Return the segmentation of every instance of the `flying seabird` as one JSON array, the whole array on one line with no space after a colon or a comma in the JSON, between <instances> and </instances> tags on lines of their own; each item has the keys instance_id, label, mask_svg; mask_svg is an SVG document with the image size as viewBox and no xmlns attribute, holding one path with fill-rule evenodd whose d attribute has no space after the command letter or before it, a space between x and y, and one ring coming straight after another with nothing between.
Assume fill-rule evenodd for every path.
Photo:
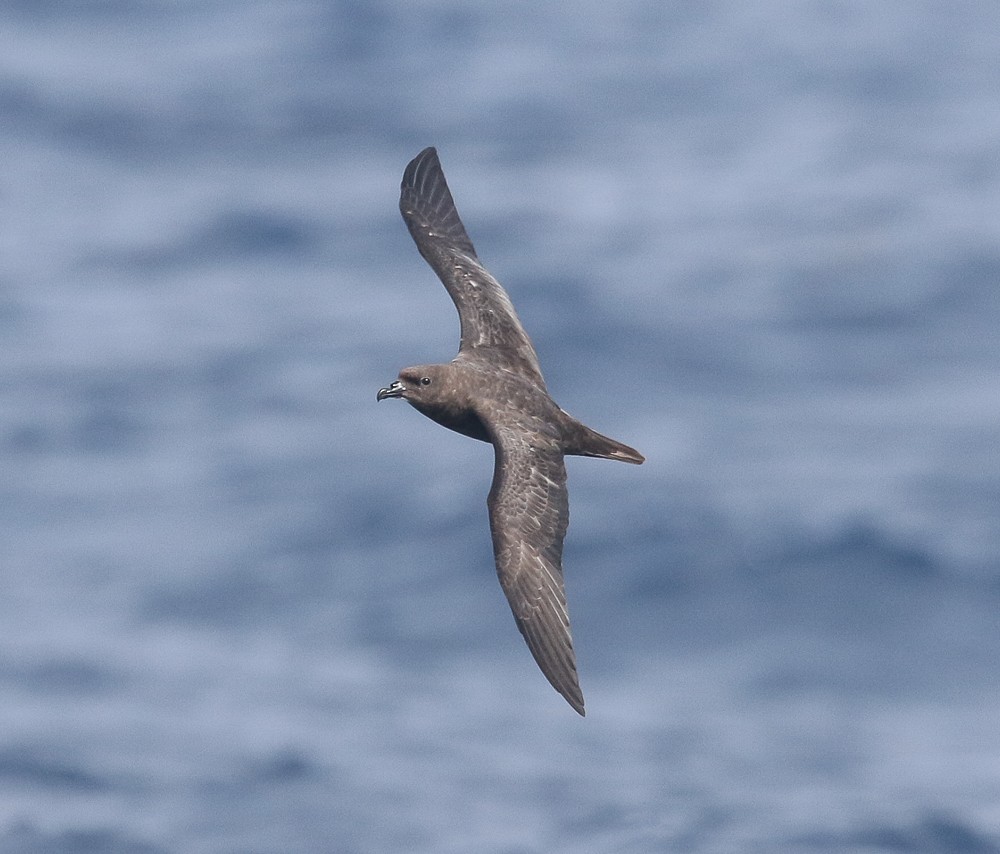
<instances>
[{"instance_id":1,"label":"flying seabird","mask_svg":"<svg viewBox=\"0 0 1000 854\"><path fill-rule=\"evenodd\" d=\"M450 363L403 368L394 382L378 391L377 400L401 397L426 416L447 428L495 446L495 472L487 501L497 573L519 629L544 676L580 715L586 714L574 656L561 562L569 514L564 455L581 455L641 464L645 458L633 448L593 431L561 409L549 396L533 345L521 324L506 292L481 263L457 211L434 147L427 147L406 166L401 186L400 210L418 250L443 283L460 313L461 337L459 353Z\"/></svg>"}]
</instances>

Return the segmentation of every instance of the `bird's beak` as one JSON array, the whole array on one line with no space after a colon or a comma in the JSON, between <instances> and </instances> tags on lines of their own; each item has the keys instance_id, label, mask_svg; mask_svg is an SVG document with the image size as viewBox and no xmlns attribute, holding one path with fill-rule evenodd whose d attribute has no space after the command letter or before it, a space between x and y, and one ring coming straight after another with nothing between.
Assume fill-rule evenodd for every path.
<instances>
[{"instance_id":1,"label":"bird's beak","mask_svg":"<svg viewBox=\"0 0 1000 854\"><path fill-rule=\"evenodd\" d=\"M398 380L391 383L389 387L379 389L377 396L377 402L387 398L398 398L403 396L404 390L403 384Z\"/></svg>"}]
</instances>

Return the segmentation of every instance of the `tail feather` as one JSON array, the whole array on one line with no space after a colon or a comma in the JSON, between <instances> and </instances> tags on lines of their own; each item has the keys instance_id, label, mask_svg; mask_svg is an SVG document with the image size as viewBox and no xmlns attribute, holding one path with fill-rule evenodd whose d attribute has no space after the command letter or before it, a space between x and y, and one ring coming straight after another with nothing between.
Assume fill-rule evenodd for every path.
<instances>
[{"instance_id":1,"label":"tail feather","mask_svg":"<svg viewBox=\"0 0 1000 854\"><path fill-rule=\"evenodd\" d=\"M617 460L634 464L642 464L645 460L644 456L633 448L599 433L579 423L579 431L565 453L569 454Z\"/></svg>"}]
</instances>

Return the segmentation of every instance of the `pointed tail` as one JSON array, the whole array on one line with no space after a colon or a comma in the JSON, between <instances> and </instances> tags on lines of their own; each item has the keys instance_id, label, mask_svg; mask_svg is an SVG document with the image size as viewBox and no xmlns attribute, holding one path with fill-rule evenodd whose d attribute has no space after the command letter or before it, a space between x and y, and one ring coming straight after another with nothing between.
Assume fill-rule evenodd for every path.
<instances>
[{"instance_id":1,"label":"pointed tail","mask_svg":"<svg viewBox=\"0 0 1000 854\"><path fill-rule=\"evenodd\" d=\"M636 464L641 464L646 460L638 451L622 443L601 434L583 425L578 423L578 430L564 452L568 454L594 457L621 461Z\"/></svg>"}]
</instances>

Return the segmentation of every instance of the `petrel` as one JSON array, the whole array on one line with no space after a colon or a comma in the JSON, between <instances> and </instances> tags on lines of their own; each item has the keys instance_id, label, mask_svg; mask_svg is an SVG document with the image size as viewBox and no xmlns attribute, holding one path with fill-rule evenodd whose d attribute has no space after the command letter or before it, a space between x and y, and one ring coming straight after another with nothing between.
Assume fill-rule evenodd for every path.
<instances>
[{"instance_id":1,"label":"petrel","mask_svg":"<svg viewBox=\"0 0 1000 854\"><path fill-rule=\"evenodd\" d=\"M401 185L400 210L418 250L444 284L459 312L461 335L459 353L450 363L403 368L394 382L378 391L377 400L401 397L426 416L447 428L495 446L495 469L487 502L497 572L517 625L543 675L580 715L585 714L573 647L561 563L569 516L565 455L581 455L641 464L645 458L633 448L593 431L561 409L549 395L533 345L518 318L507 293L482 264L457 212L435 148L427 147L406 166Z\"/></svg>"}]
</instances>

